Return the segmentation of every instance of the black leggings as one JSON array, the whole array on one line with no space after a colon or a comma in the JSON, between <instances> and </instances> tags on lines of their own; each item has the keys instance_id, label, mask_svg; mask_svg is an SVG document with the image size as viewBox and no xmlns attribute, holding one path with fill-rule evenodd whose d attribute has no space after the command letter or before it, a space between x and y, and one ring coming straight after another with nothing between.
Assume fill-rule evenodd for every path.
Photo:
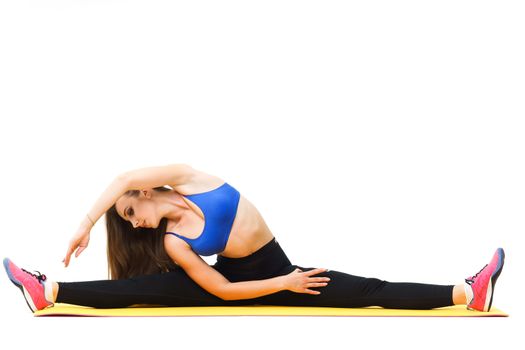
<instances>
[{"instance_id":1,"label":"black leggings","mask_svg":"<svg viewBox=\"0 0 525 350\"><path fill-rule=\"evenodd\" d=\"M258 298L238 300L223 300L206 291L190 278L181 267L168 272L134 277L129 279L74 282L58 282L59 287L56 302L103 308L120 308L138 304L170 306L220 306L265 305L336 307L356 307L377 306L400 309L428 309L453 305L452 296L453 285L439 285L415 283L394 283L374 278L365 278L331 270L315 275L315 277L329 277L330 281L323 287L309 288L322 292L316 295L285 290ZM216 264L211 266L232 282L266 279L290 273L296 268L306 271L313 269L291 264L275 238L250 256L239 258L228 258L218 255Z\"/></svg>"}]
</instances>

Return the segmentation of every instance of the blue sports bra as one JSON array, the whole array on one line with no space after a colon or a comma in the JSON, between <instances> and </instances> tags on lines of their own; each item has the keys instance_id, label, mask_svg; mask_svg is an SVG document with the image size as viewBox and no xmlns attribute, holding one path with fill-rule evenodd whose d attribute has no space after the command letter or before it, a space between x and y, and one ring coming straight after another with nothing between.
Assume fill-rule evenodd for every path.
<instances>
[{"instance_id":1,"label":"blue sports bra","mask_svg":"<svg viewBox=\"0 0 525 350\"><path fill-rule=\"evenodd\" d=\"M174 232L166 232L166 234L172 234L184 240L191 246L193 251L200 255L208 256L220 253L225 249L237 211L240 198L240 193L226 182L223 185L213 190L206 192L189 195L183 195L183 197L188 198L200 208L204 216L204 228L201 234L197 238L193 239L182 236Z\"/></svg>"}]
</instances>

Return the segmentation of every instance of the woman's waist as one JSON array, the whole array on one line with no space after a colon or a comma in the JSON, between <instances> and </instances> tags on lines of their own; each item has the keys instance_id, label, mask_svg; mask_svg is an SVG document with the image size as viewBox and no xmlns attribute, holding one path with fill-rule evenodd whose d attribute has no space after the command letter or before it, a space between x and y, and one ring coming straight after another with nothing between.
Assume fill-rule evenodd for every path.
<instances>
[{"instance_id":1,"label":"woman's waist","mask_svg":"<svg viewBox=\"0 0 525 350\"><path fill-rule=\"evenodd\" d=\"M226 274L249 278L265 278L278 272L292 263L290 261L274 236L271 240L255 252L247 256L239 258L231 258L218 255L216 264L214 266L221 272Z\"/></svg>"},{"instance_id":2,"label":"woman's waist","mask_svg":"<svg viewBox=\"0 0 525 350\"><path fill-rule=\"evenodd\" d=\"M238 257L231 256L227 256L220 254L217 255L217 261L232 262L242 263L256 260L257 258L262 257L279 248L281 248L277 241L275 237L271 237L267 242L259 243L259 247L253 252L247 255Z\"/></svg>"},{"instance_id":3,"label":"woman's waist","mask_svg":"<svg viewBox=\"0 0 525 350\"><path fill-rule=\"evenodd\" d=\"M223 258L234 259L244 258L254 254L270 242L274 237L270 230L250 229L246 228L241 230L233 230L228 239L225 248L219 255L223 257Z\"/></svg>"}]
</instances>

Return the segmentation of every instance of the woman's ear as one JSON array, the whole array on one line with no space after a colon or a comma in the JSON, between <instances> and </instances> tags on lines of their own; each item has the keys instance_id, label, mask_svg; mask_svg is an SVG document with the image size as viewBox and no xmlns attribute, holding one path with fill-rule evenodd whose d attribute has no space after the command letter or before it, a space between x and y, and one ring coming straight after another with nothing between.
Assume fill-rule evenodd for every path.
<instances>
[{"instance_id":1,"label":"woman's ear","mask_svg":"<svg viewBox=\"0 0 525 350\"><path fill-rule=\"evenodd\" d=\"M152 190L150 189L142 189L141 192L145 198L150 199L152 195Z\"/></svg>"}]
</instances>

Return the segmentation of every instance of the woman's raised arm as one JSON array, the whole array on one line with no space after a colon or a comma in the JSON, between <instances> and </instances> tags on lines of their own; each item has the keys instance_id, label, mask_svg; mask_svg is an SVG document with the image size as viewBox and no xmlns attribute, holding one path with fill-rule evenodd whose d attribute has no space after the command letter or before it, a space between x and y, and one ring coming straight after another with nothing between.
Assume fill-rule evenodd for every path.
<instances>
[{"instance_id":1,"label":"woman's raised arm","mask_svg":"<svg viewBox=\"0 0 525 350\"><path fill-rule=\"evenodd\" d=\"M184 185L191 181L192 177L196 174L196 170L187 164L179 163L141 168L128 171L120 176L125 179L130 189L139 190L146 188L153 188L168 185L175 189L180 185Z\"/></svg>"},{"instance_id":2,"label":"woman's raised arm","mask_svg":"<svg viewBox=\"0 0 525 350\"><path fill-rule=\"evenodd\" d=\"M87 225L86 219L94 221L89 223L92 227L108 209L110 209L123 194L130 189L129 183L126 177L120 175L115 178L99 197L92 207L88 213L88 217L85 218L82 223Z\"/></svg>"}]
</instances>

